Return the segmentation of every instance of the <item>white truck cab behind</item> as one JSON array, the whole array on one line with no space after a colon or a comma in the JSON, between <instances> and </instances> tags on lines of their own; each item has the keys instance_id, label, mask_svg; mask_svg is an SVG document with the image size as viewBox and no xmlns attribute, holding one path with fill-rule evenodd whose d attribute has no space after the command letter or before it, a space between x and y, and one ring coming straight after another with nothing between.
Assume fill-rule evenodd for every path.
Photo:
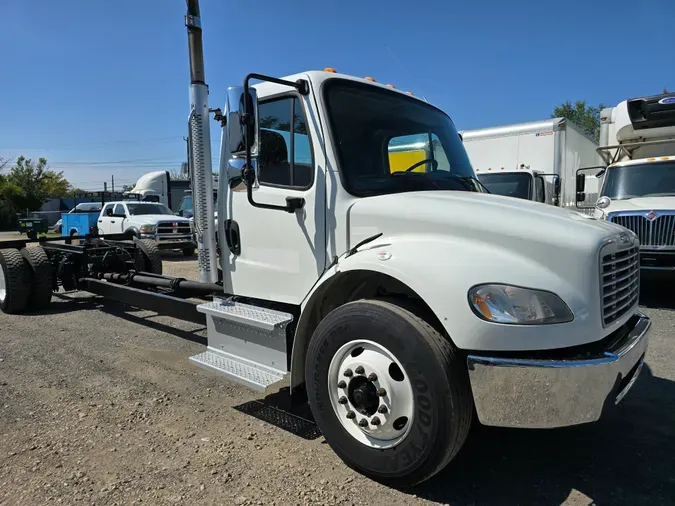
<instances>
[{"instance_id":1,"label":"white truck cab behind","mask_svg":"<svg viewBox=\"0 0 675 506\"><path fill-rule=\"evenodd\" d=\"M601 113L601 130L599 151L609 166L598 174L602 181L600 196L596 205L595 216L621 225L633 231L640 239L640 266L642 270L658 272L675 271L675 93L622 101L617 107L605 109Z\"/></svg>"}]
</instances>

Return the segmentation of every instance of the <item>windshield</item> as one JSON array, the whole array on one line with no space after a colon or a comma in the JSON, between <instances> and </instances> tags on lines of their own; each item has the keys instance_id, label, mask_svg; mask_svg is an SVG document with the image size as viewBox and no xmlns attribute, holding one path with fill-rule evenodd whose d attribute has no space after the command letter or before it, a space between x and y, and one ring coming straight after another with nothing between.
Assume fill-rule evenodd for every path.
<instances>
[{"instance_id":1,"label":"windshield","mask_svg":"<svg viewBox=\"0 0 675 506\"><path fill-rule=\"evenodd\" d=\"M166 215L173 214L165 205L161 204L127 204L130 215L141 215L162 214Z\"/></svg>"},{"instance_id":2,"label":"windshield","mask_svg":"<svg viewBox=\"0 0 675 506\"><path fill-rule=\"evenodd\" d=\"M439 110L418 100L370 85L341 79L330 79L324 85L324 96L331 124L333 140L337 153L341 178L347 190L357 196L368 196L411 191L436 190L483 191L475 180L475 175L466 152L453 123L448 116Z\"/></svg>"},{"instance_id":3,"label":"windshield","mask_svg":"<svg viewBox=\"0 0 675 506\"><path fill-rule=\"evenodd\" d=\"M532 176L528 173L493 173L491 174L479 174L478 179L491 193L506 196L530 200L532 192Z\"/></svg>"},{"instance_id":4,"label":"windshield","mask_svg":"<svg viewBox=\"0 0 675 506\"><path fill-rule=\"evenodd\" d=\"M675 162L657 162L637 165L632 165L613 167L608 168L604 176L604 182L601 196L606 196L613 200L618 200L642 197L675 196Z\"/></svg>"}]
</instances>

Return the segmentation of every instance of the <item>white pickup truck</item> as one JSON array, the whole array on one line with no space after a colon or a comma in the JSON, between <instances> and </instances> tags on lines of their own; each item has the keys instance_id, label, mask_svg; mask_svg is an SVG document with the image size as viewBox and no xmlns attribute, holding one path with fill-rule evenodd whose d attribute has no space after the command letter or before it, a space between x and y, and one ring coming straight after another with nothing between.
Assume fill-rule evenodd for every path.
<instances>
[{"instance_id":1,"label":"white pickup truck","mask_svg":"<svg viewBox=\"0 0 675 506\"><path fill-rule=\"evenodd\" d=\"M128 201L108 202L102 209L98 221L98 231L100 235L119 234L131 232L138 238L154 240L159 249L182 250L185 256L192 256L196 253L192 225L189 219L174 215L168 207L163 204L159 203Z\"/></svg>"}]
</instances>

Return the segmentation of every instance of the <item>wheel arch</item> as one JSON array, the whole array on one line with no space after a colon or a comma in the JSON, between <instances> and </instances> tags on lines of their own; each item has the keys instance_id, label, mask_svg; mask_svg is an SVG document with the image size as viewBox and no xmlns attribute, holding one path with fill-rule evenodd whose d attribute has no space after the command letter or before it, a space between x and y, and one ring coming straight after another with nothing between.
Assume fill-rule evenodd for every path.
<instances>
[{"instance_id":1,"label":"wheel arch","mask_svg":"<svg viewBox=\"0 0 675 506\"><path fill-rule=\"evenodd\" d=\"M133 226L132 226L125 228L124 234L128 234L130 231L135 237L140 238L141 236L140 231L137 227Z\"/></svg>"},{"instance_id":2,"label":"wheel arch","mask_svg":"<svg viewBox=\"0 0 675 506\"><path fill-rule=\"evenodd\" d=\"M310 340L320 321L333 310L349 302L365 298L376 298L393 302L410 311L426 321L435 329L449 340L451 340L437 316L421 296L406 283L389 273L361 268L350 270L328 273L309 295L305 302L296 328L291 351L291 391L305 384L305 360Z\"/></svg>"}]
</instances>

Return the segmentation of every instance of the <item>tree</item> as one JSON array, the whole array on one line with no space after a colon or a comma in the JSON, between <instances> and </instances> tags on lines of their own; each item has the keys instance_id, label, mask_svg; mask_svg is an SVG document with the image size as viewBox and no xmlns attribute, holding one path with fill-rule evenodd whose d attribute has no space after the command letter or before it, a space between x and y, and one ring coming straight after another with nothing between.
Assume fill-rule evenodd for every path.
<instances>
[{"instance_id":1,"label":"tree","mask_svg":"<svg viewBox=\"0 0 675 506\"><path fill-rule=\"evenodd\" d=\"M122 192L130 192L136 186L133 184L126 184L122 186Z\"/></svg>"},{"instance_id":2,"label":"tree","mask_svg":"<svg viewBox=\"0 0 675 506\"><path fill-rule=\"evenodd\" d=\"M572 122L581 128L585 132L596 140L599 140L600 119L600 111L606 107L603 103L596 106L590 106L583 100L578 100L573 105L570 101L566 101L562 104L554 108L551 118L562 117Z\"/></svg>"},{"instance_id":3,"label":"tree","mask_svg":"<svg viewBox=\"0 0 675 506\"><path fill-rule=\"evenodd\" d=\"M71 184L63 177L63 172L56 172L48 169L46 158L40 158L36 164L30 159L20 156L7 175L3 175L0 181L0 195L15 212L32 211L39 210L49 197L66 197L72 192Z\"/></svg>"}]
</instances>

